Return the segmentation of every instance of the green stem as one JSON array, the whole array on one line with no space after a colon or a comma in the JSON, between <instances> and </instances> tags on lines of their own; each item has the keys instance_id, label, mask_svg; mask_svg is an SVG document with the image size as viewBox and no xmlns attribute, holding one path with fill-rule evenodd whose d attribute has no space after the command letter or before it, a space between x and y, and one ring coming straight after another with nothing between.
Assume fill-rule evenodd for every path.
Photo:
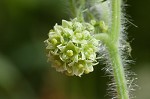
<instances>
[{"instance_id":1,"label":"green stem","mask_svg":"<svg viewBox=\"0 0 150 99\"><path fill-rule=\"evenodd\" d=\"M108 50L110 54L110 60L111 58L113 72L114 78L116 84L117 96L118 94L117 98L120 99L129 99L129 95L127 85L126 76L125 78L125 73L122 61L121 54L119 51L119 39L121 31L121 0L112 0L112 21L109 37L110 35L110 42L112 43L107 44Z\"/></svg>"},{"instance_id":2,"label":"green stem","mask_svg":"<svg viewBox=\"0 0 150 99\"><path fill-rule=\"evenodd\" d=\"M129 99L127 84L126 77L125 79L125 74L122 61L120 53L118 49L118 46L113 44L112 46L111 44L108 48L110 54L110 58L112 63L111 62L113 71L114 78L115 84L116 82L117 97L119 99Z\"/></svg>"},{"instance_id":3,"label":"green stem","mask_svg":"<svg viewBox=\"0 0 150 99\"><path fill-rule=\"evenodd\" d=\"M118 42L119 36L120 38L121 26L121 1L123 0L112 0L111 2L112 6L111 4L112 8L112 12L111 27L110 32L111 34L110 35L113 41L114 42Z\"/></svg>"}]
</instances>

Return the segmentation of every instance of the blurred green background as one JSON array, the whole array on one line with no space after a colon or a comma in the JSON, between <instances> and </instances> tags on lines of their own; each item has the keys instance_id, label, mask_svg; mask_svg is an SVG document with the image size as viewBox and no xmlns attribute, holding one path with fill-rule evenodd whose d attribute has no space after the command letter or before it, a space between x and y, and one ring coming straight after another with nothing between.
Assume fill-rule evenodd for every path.
<instances>
[{"instance_id":1,"label":"blurred green background","mask_svg":"<svg viewBox=\"0 0 150 99\"><path fill-rule=\"evenodd\" d=\"M54 70L46 60L45 51L45 46L43 42L46 38L49 31L55 23L60 23L62 19L69 19L65 5L65 0L0 0L0 99L109 99L108 95L106 90L109 79L105 74L105 72L100 70L104 67L102 65L95 66L95 71L87 75L83 75L81 78L77 77L68 77L59 73ZM133 20L132 22L138 26L137 28L131 25L128 29L128 35L132 48L132 59L137 62L131 65L131 70L136 72L138 78L137 83L140 87L138 87L135 93L137 99L150 99L150 43L150 32L149 34L150 26L150 0L128 0L127 3L128 3L127 12L129 19Z\"/></svg>"}]
</instances>

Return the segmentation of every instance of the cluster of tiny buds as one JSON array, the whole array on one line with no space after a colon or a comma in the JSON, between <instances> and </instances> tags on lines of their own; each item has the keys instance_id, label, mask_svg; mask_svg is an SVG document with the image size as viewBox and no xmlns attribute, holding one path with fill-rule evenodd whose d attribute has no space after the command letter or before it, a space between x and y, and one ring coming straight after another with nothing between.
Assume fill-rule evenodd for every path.
<instances>
[{"instance_id":1,"label":"cluster of tiny buds","mask_svg":"<svg viewBox=\"0 0 150 99\"><path fill-rule=\"evenodd\" d=\"M93 71L93 66L97 64L98 63L96 59L97 59L97 55L96 55L99 49L100 44L99 40L95 39L94 36L95 31L94 26L97 23L93 20L89 23L85 22L81 22L76 18L70 21L62 20L62 25L55 24L54 29L50 30L49 34L48 35L49 37L46 41L45 39L46 49L47 53L48 61L50 61L52 66L53 67L58 71L66 74L71 76L74 75L81 77L80 76L85 73L86 74ZM102 32L106 32L107 28L104 23L104 22L101 21L99 24L102 28Z\"/></svg>"}]
</instances>

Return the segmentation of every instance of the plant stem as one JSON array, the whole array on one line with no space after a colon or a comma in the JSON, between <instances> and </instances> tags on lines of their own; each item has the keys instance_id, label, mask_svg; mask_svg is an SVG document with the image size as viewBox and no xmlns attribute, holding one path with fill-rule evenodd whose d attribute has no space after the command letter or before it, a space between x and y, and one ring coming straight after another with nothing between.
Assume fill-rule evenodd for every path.
<instances>
[{"instance_id":1,"label":"plant stem","mask_svg":"<svg viewBox=\"0 0 150 99\"><path fill-rule=\"evenodd\" d=\"M112 11L112 20L110 32L109 31L110 41L112 43L107 44L108 49L110 56L110 60L111 58L113 72L114 78L115 84L116 82L117 98L120 99L129 99L129 95L127 85L126 76L125 78L125 73L122 61L121 54L119 51L119 39L121 31L121 0L113 0L111 1Z\"/></svg>"},{"instance_id":2,"label":"plant stem","mask_svg":"<svg viewBox=\"0 0 150 99\"><path fill-rule=\"evenodd\" d=\"M108 48L111 60L112 64L111 62L113 71L114 78L115 84L116 82L117 97L119 99L129 99L127 84L125 76L124 69L122 62L121 56L119 50L118 51L118 46L113 45L109 46L109 48Z\"/></svg>"},{"instance_id":3,"label":"plant stem","mask_svg":"<svg viewBox=\"0 0 150 99\"><path fill-rule=\"evenodd\" d=\"M121 1L123 0L111 0L111 5L112 9L111 7L112 12L111 27L110 32L111 34L110 35L114 43L117 42L118 42L120 36L121 28Z\"/></svg>"}]
</instances>

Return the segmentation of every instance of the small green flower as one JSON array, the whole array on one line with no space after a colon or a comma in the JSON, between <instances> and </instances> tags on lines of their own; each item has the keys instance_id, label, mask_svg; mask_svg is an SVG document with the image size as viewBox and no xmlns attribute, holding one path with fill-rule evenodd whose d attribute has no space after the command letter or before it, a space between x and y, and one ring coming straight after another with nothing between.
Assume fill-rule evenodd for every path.
<instances>
[{"instance_id":1,"label":"small green flower","mask_svg":"<svg viewBox=\"0 0 150 99\"><path fill-rule=\"evenodd\" d=\"M56 24L53 29L49 32L49 38L46 40L45 41L48 59L48 61L50 61L52 65L52 67L56 68L57 71L64 73L68 75L73 75L80 76L85 73L86 74L93 71L93 66L97 64L96 57L97 57L96 54L98 51L99 46L99 42L98 40L94 38L94 27L92 24L84 22L82 22L78 21L76 18L70 21L62 20L62 25L58 25ZM92 21L93 24L96 22Z\"/></svg>"}]
</instances>

